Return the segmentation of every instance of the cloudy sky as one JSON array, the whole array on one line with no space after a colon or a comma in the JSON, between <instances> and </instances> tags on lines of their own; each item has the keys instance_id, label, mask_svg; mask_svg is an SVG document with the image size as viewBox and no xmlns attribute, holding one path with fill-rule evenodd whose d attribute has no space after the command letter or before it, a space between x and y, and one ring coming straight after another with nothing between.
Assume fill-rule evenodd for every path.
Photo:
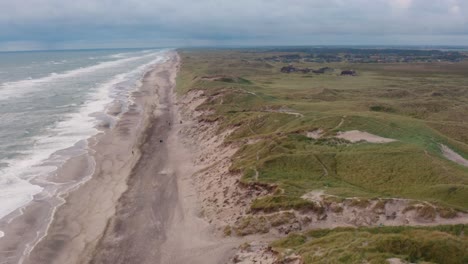
<instances>
[{"instance_id":1,"label":"cloudy sky","mask_svg":"<svg viewBox=\"0 0 468 264\"><path fill-rule=\"evenodd\" d=\"M448 45L468 45L468 0L18 0L17 0L0 0L0 50L51 49L126 47L248 45Z\"/></svg>"}]
</instances>

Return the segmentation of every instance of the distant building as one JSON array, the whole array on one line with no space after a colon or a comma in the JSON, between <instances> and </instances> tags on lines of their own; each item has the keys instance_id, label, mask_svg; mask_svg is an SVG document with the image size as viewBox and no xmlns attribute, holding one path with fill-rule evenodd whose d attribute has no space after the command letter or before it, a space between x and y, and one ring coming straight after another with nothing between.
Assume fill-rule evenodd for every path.
<instances>
[{"instance_id":1,"label":"distant building","mask_svg":"<svg viewBox=\"0 0 468 264\"><path fill-rule=\"evenodd\" d=\"M341 72L341 76L356 76L356 72L353 70L345 70Z\"/></svg>"},{"instance_id":2,"label":"distant building","mask_svg":"<svg viewBox=\"0 0 468 264\"><path fill-rule=\"evenodd\" d=\"M308 68L303 68L305 69L300 69L296 70L299 71L303 73L309 73L312 71Z\"/></svg>"},{"instance_id":3,"label":"distant building","mask_svg":"<svg viewBox=\"0 0 468 264\"><path fill-rule=\"evenodd\" d=\"M307 73L311 72L311 69L307 68L295 68L294 66L290 65L287 66L281 68L281 70L282 73L289 73L296 72Z\"/></svg>"},{"instance_id":4,"label":"distant building","mask_svg":"<svg viewBox=\"0 0 468 264\"><path fill-rule=\"evenodd\" d=\"M282 73L287 73L296 72L297 70L296 68L291 65L287 65L289 66L282 67L281 70Z\"/></svg>"}]
</instances>

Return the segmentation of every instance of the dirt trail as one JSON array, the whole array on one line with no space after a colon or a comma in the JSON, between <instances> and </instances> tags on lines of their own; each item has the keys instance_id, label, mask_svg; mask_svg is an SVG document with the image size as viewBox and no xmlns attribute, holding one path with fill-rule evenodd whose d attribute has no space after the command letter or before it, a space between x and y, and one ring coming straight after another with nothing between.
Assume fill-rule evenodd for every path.
<instances>
[{"instance_id":1,"label":"dirt trail","mask_svg":"<svg viewBox=\"0 0 468 264\"><path fill-rule=\"evenodd\" d=\"M342 117L339 124L337 126L330 130L333 130L331 131L337 130L344 124L346 117L347 116L342 116Z\"/></svg>"}]
</instances>

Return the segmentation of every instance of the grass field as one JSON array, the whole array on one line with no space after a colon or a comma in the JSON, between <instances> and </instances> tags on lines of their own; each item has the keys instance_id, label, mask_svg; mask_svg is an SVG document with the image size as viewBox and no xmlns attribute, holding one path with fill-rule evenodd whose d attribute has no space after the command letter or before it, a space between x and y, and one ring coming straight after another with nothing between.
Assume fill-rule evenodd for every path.
<instances>
[{"instance_id":1,"label":"grass field","mask_svg":"<svg viewBox=\"0 0 468 264\"><path fill-rule=\"evenodd\" d=\"M252 51L191 51L181 52L182 67L177 80L179 94L194 89L204 90L212 98L199 108L212 112L204 119L220 121L220 130L237 127L228 140L233 142L254 139L254 144L244 145L235 156L232 169L244 173L243 181L247 183L255 181L277 185L283 190L276 199L254 201L254 207L280 208L284 209L305 203L299 198L309 191L321 189L330 194L345 197L398 197L425 200L460 209L468 209L468 169L442 157L440 144L445 144L462 156L468 159L468 116L464 114L468 109L468 63L450 64L446 63L420 64L326 64L302 63L295 66L316 68L328 66L334 68L335 72L323 74L279 73L283 63L267 63L260 59L272 54ZM332 137L337 131L359 130L398 141L392 143L376 144L361 142L352 144L348 141ZM324 137L316 139L306 137L306 131L323 130ZM340 76L341 69L353 69L358 72L358 76Z\"/></svg>"}]
</instances>

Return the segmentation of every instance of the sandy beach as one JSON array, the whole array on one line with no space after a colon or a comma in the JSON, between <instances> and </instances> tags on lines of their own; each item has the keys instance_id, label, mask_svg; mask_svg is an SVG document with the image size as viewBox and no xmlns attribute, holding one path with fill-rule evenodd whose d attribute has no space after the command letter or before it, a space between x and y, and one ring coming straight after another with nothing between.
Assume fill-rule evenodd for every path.
<instances>
[{"instance_id":1,"label":"sandy beach","mask_svg":"<svg viewBox=\"0 0 468 264\"><path fill-rule=\"evenodd\" d=\"M181 142L179 132L182 127L174 93L175 79L180 61L176 52L169 52L169 61L157 65L145 75L141 89L133 93L134 103L127 112L123 114L115 126L89 140L91 159L86 155L80 155L68 161L59 171L53 181L82 180L86 173L94 167L94 173L82 184L60 188L56 199L45 199L38 197L20 213L1 226L7 239L0 239L0 250L5 257L1 263L186 263L221 263L232 249L235 243L218 244L212 236L209 224L199 216L196 194L190 176L197 170L190 153ZM187 254L180 254L181 250Z\"/></svg>"},{"instance_id":2,"label":"sandy beach","mask_svg":"<svg viewBox=\"0 0 468 264\"><path fill-rule=\"evenodd\" d=\"M109 222L103 235L87 261L93 263L221 263L226 261L236 241L222 244L213 236L208 222L201 218L195 190L191 176L198 168L194 165L192 153L182 142L180 131L186 124L181 122L175 96L173 92L176 71L173 64L171 69L164 72L154 73L158 81L159 100L153 118L145 132L144 138L141 145L141 157L133 169L128 182L128 189L119 199L116 212ZM177 63L176 59L171 63Z\"/></svg>"}]
</instances>

